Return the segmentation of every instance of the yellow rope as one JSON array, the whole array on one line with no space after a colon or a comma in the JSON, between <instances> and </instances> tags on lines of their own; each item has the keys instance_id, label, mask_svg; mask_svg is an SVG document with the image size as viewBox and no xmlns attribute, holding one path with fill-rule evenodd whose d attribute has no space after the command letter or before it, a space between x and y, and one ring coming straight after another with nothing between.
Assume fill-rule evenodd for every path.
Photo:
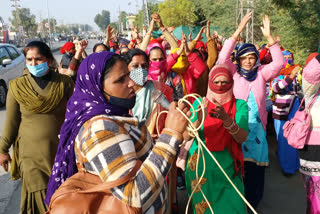
<instances>
[{"instance_id":1,"label":"yellow rope","mask_svg":"<svg viewBox=\"0 0 320 214\"><path fill-rule=\"evenodd\" d=\"M188 200L188 201L185 213L187 214L190 203L191 200L195 191L198 187L199 186L201 181L204 176L206 168L204 153L203 148L205 149L217 165L231 185L246 204L251 210L254 214L258 214L255 210L251 205L245 198L233 183L219 163L216 159L208 149L205 144L201 139L198 134L198 130L200 130L203 125L205 118L205 109L203 104L200 100L199 98L202 98L197 94L190 94L183 97L183 98L178 101L178 105L182 103L186 103L190 106L193 117L189 118L178 108L176 108L188 121L187 129L191 137L195 137L199 143L198 146L198 152L196 168L196 176L198 180L198 181L191 194ZM195 114L200 111L202 111L202 116L200 125L198 127L194 127L193 123L191 121L195 116ZM198 167L199 163L200 153L202 154L203 162L203 171L200 177L200 179L198 175ZM199 107L196 111L193 106L188 100L189 97L193 98L198 101L199 105L200 103L200 109ZM164 113L168 113L168 111L161 111L157 118L156 129L159 136L158 118L159 120L160 115ZM201 189L200 189L203 196L210 209L212 214L214 214L214 213L211 206L206 197ZM184 144L180 145L181 146Z\"/></svg>"}]
</instances>

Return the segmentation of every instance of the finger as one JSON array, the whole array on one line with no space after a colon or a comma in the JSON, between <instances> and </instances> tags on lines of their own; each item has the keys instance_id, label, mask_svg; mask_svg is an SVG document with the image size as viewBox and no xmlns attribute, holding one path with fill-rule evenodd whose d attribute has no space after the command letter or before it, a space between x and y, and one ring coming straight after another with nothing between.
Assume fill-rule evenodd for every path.
<instances>
[{"instance_id":1,"label":"finger","mask_svg":"<svg viewBox=\"0 0 320 214\"><path fill-rule=\"evenodd\" d=\"M169 106L169 112L171 109L171 111L176 109L177 106L177 102L171 102Z\"/></svg>"},{"instance_id":2,"label":"finger","mask_svg":"<svg viewBox=\"0 0 320 214\"><path fill-rule=\"evenodd\" d=\"M192 113L193 112L189 111L187 113L186 111L186 116L189 117L191 117Z\"/></svg>"},{"instance_id":3,"label":"finger","mask_svg":"<svg viewBox=\"0 0 320 214\"><path fill-rule=\"evenodd\" d=\"M187 107L187 106L184 102L180 102L182 103L178 104L178 108L183 111L183 109Z\"/></svg>"}]
</instances>

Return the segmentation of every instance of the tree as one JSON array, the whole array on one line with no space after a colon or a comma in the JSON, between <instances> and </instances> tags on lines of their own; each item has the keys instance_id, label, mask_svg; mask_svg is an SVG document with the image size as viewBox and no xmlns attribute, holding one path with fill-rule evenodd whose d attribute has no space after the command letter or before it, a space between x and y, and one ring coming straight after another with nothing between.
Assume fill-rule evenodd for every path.
<instances>
[{"instance_id":1,"label":"tree","mask_svg":"<svg viewBox=\"0 0 320 214\"><path fill-rule=\"evenodd\" d=\"M9 20L14 27L15 31L16 31L20 30L18 26L22 26L25 33L26 33L27 37L32 37L36 36L37 26L35 19L35 15L31 14L29 8L19 8L21 9L17 9L17 11L12 11L12 14L13 18L9 18Z\"/></svg>"},{"instance_id":2,"label":"tree","mask_svg":"<svg viewBox=\"0 0 320 214\"><path fill-rule=\"evenodd\" d=\"M197 20L198 18L194 11L196 10L195 4L190 0L165 0L165 1L159 4L159 13L162 18L164 25L169 26L174 26L176 27L181 25L194 26L194 24Z\"/></svg>"},{"instance_id":3,"label":"tree","mask_svg":"<svg viewBox=\"0 0 320 214\"><path fill-rule=\"evenodd\" d=\"M134 23L134 25L138 27L140 29L142 29L143 25L143 12L141 8L136 16ZM148 1L147 4L148 4L149 12L150 15L154 13L155 12L159 12L158 3L155 2L157 1ZM156 31L156 28L155 29Z\"/></svg>"},{"instance_id":4,"label":"tree","mask_svg":"<svg viewBox=\"0 0 320 214\"><path fill-rule=\"evenodd\" d=\"M127 30L126 27L126 21L127 23L126 19L127 13L125 11L121 11L120 13L120 17L119 17L121 25L123 26L123 30Z\"/></svg>"},{"instance_id":5,"label":"tree","mask_svg":"<svg viewBox=\"0 0 320 214\"><path fill-rule=\"evenodd\" d=\"M102 10L101 14L97 14L94 19L94 22L97 24L101 31L105 31L107 27L110 23L110 12L106 10Z\"/></svg>"},{"instance_id":6,"label":"tree","mask_svg":"<svg viewBox=\"0 0 320 214\"><path fill-rule=\"evenodd\" d=\"M52 18L50 18L50 25L51 33L53 33L53 29L55 29L57 23L56 19ZM48 23L48 19L44 19L43 21L42 19L42 27L47 34L49 32L49 28L47 28L46 29L45 24Z\"/></svg>"}]
</instances>

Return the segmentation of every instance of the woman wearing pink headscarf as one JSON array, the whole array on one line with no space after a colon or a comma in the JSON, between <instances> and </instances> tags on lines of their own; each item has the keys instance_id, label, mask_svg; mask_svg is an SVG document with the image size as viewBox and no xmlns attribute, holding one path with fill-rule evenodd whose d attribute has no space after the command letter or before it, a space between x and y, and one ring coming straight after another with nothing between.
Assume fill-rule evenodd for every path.
<instances>
[{"instance_id":1,"label":"woman wearing pink headscarf","mask_svg":"<svg viewBox=\"0 0 320 214\"><path fill-rule=\"evenodd\" d=\"M308 57L306 66L304 67L302 79L302 87L304 94L305 102L305 106L309 106L315 97L315 101L314 103L309 111L311 116L311 120L310 129L304 148L299 151L300 161L300 171L302 174L306 189L307 193L307 214L315 214L320 213L320 194L319 196L320 188L320 140L319 142L320 136L320 101L319 97L320 81L320 55L317 53L313 53Z\"/></svg>"}]
</instances>

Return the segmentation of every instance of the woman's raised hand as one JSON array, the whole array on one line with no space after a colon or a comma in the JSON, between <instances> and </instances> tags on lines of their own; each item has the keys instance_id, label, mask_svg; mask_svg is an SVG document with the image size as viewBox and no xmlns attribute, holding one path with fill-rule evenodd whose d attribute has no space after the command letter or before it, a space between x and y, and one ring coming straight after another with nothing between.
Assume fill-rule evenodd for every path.
<instances>
[{"instance_id":1,"label":"woman's raised hand","mask_svg":"<svg viewBox=\"0 0 320 214\"><path fill-rule=\"evenodd\" d=\"M270 19L268 15L264 15L263 18L263 26L260 27L263 34L265 38L266 38L268 42L268 46L270 47L272 45L276 43L276 42L272 36L271 34L270 25Z\"/></svg>"},{"instance_id":2,"label":"woman's raised hand","mask_svg":"<svg viewBox=\"0 0 320 214\"><path fill-rule=\"evenodd\" d=\"M196 37L195 39L197 42L203 39L202 35L205 29L205 27L202 27L200 31Z\"/></svg>"},{"instance_id":3,"label":"woman's raised hand","mask_svg":"<svg viewBox=\"0 0 320 214\"><path fill-rule=\"evenodd\" d=\"M217 119L221 119L223 121L227 120L230 116L225 112L224 108L219 102L214 99L212 101L216 106L216 108L215 109L211 109L211 111L209 113L210 117L217 118Z\"/></svg>"},{"instance_id":4,"label":"woman's raised hand","mask_svg":"<svg viewBox=\"0 0 320 214\"><path fill-rule=\"evenodd\" d=\"M206 26L205 35L206 33L207 40L211 39L210 30L210 22L208 19Z\"/></svg>"},{"instance_id":5,"label":"woman's raised hand","mask_svg":"<svg viewBox=\"0 0 320 214\"><path fill-rule=\"evenodd\" d=\"M183 103L177 105L177 102L172 102L169 107L169 111L165 122L165 128L171 129L181 134L186 130L186 127L188 123L188 120L183 116L181 112L180 112L175 108L179 108L188 118L191 116L191 113L187 104Z\"/></svg>"},{"instance_id":6,"label":"woman's raised hand","mask_svg":"<svg viewBox=\"0 0 320 214\"><path fill-rule=\"evenodd\" d=\"M233 39L237 41L238 36L239 36L246 26L249 21L252 17L253 12L252 11L248 13L243 17L243 18L240 23L237 29L233 35L232 36Z\"/></svg>"}]
</instances>

